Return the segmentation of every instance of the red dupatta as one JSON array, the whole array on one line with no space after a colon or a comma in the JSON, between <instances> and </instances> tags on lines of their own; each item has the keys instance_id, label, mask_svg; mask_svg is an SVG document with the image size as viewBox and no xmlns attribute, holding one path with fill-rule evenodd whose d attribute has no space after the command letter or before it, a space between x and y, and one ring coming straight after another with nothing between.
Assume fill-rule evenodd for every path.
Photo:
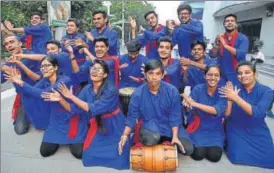
<instances>
[{"instance_id":1,"label":"red dupatta","mask_svg":"<svg viewBox=\"0 0 274 173\"><path fill-rule=\"evenodd\" d=\"M228 35L226 33L222 36L224 39L226 43L226 44L232 47L236 46L235 45L235 43L238 37L238 32L236 29L234 32L233 30L232 37L232 38L229 43L227 43L228 37ZM237 64L238 64L238 60L237 60L236 56L231 53L230 52L232 59L232 64L234 69L236 70ZM220 45L220 55L223 56L224 51L224 47L221 43Z\"/></svg>"}]
</instances>

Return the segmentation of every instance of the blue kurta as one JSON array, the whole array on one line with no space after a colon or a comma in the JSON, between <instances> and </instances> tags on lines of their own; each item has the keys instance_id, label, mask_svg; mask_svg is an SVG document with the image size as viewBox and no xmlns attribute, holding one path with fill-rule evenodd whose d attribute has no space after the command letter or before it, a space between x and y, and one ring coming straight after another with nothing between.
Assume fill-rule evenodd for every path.
<instances>
[{"instance_id":1,"label":"blue kurta","mask_svg":"<svg viewBox=\"0 0 274 173\"><path fill-rule=\"evenodd\" d=\"M186 79L185 83L186 85L191 87L192 88L199 84L203 84L206 83L205 77L205 73L204 70L198 68L193 66L188 66L188 68L186 74ZM217 64L216 60L204 57L204 61L203 64L207 65L216 64Z\"/></svg>"},{"instance_id":2,"label":"blue kurta","mask_svg":"<svg viewBox=\"0 0 274 173\"><path fill-rule=\"evenodd\" d=\"M154 59L160 60L160 57L158 51L157 41L155 40L150 40L149 37L148 39L144 33L143 35L137 36L136 39L140 41L142 47L146 46L146 56L149 60ZM165 27L161 25L158 25L157 29L153 28L148 31L155 32L159 32Z\"/></svg>"},{"instance_id":3,"label":"blue kurta","mask_svg":"<svg viewBox=\"0 0 274 173\"><path fill-rule=\"evenodd\" d=\"M108 118L102 118L104 128L106 133L103 134L97 130L96 134L92 141L90 145L87 149L83 151L82 159L84 166L100 166L113 168L118 169L129 169L129 141L125 144L122 155L119 157L118 150L118 144L123 133L125 127L124 120L125 122L125 117L121 111L116 115L112 116ZM86 85L80 93L78 97L82 100L88 103L89 109L90 111L87 113L75 105L72 105L73 114L77 113L81 113L82 117L84 114L89 120L98 115L100 115L113 112L115 110L119 107L118 92L114 85L109 83L104 89L100 97L97 101L95 92L94 94L93 84ZM92 126L89 128L93 128Z\"/></svg>"},{"instance_id":4,"label":"blue kurta","mask_svg":"<svg viewBox=\"0 0 274 173\"><path fill-rule=\"evenodd\" d=\"M50 109L49 110L49 125L47 129L45 130L42 142L45 142L59 144L66 144L83 143L87 130L87 124L86 119L80 116L78 123L78 131L77 135L73 138L69 138L68 135L70 124L70 120L72 117L69 112L67 112L59 102L44 102L45 106ZM28 84L24 83L22 88L23 92L27 93L32 96L36 98L41 99L41 96L42 92L51 92L53 87L53 89L57 90L57 88L58 84L63 83L69 88L71 85L71 81L68 77L64 76L58 76L56 82L52 86L47 78L42 79L37 83L36 87L32 87ZM45 109L41 110L36 110L39 111L42 115L45 110ZM32 106L34 110L36 108ZM40 116L38 115L40 114L36 115L34 116Z\"/></svg>"},{"instance_id":5,"label":"blue kurta","mask_svg":"<svg viewBox=\"0 0 274 173\"><path fill-rule=\"evenodd\" d=\"M121 77L119 84L119 88L130 87L137 87L144 83L142 82L137 82L128 77L131 76L138 78L144 78L144 76L141 72L141 66L142 64L146 64L148 60L148 58L140 54L137 56L135 63L134 61L133 63L128 54L124 54L119 57L120 63L120 65L124 64L128 64L128 66L122 69L120 69L120 75L121 73L120 79Z\"/></svg>"},{"instance_id":6,"label":"blue kurta","mask_svg":"<svg viewBox=\"0 0 274 173\"><path fill-rule=\"evenodd\" d=\"M270 168L274 169L274 149L273 140L270 133L269 129L266 124L265 119L267 112L273 99L273 91L269 87L262 85L257 82L251 92L249 94L243 86L240 86L239 96L246 101L252 106L252 116L249 115L240 107L237 104L233 103L232 111L230 116L227 120L226 124L227 144L227 154L228 158L232 163L256 166L266 168Z\"/></svg>"},{"instance_id":7,"label":"blue kurta","mask_svg":"<svg viewBox=\"0 0 274 173\"><path fill-rule=\"evenodd\" d=\"M80 53L79 50L80 50L79 47L73 46L72 45L74 55L76 59L77 63L79 66L83 65L86 61L86 55L84 53ZM64 36L63 36L62 40L69 40L80 39L84 41L85 43L86 39L86 38L84 34L78 32L74 34L67 34ZM79 76L80 83L81 82L86 81L86 77L83 75L81 76ZM68 53L64 46L63 42L62 44L62 50L67 53Z\"/></svg>"},{"instance_id":8,"label":"blue kurta","mask_svg":"<svg viewBox=\"0 0 274 173\"><path fill-rule=\"evenodd\" d=\"M218 92L218 88L212 96L208 94L207 88L208 90L208 88L206 84L199 84L201 85L196 85L192 91L191 92L190 96L195 102L214 107L217 111L217 115L212 115L201 110L197 108L193 108L189 114L188 121L190 124L193 120L194 113L198 115L200 119L200 125L197 130L193 132L190 136L194 145L197 147L208 147L217 146L222 148L224 144L225 136L222 121L227 104L227 103L226 99L220 97L220 95Z\"/></svg>"},{"instance_id":9,"label":"blue kurta","mask_svg":"<svg viewBox=\"0 0 274 173\"><path fill-rule=\"evenodd\" d=\"M195 40L198 40L203 41L203 24L199 21L191 19L189 23L187 24L182 24L174 29L174 30L171 36L174 46L177 44L178 44L178 48L180 57L191 58L192 58L191 51L191 46L190 48L191 43ZM146 30L144 33L146 37L152 40L154 39L158 40L161 36L165 36L168 35L168 30L166 27L161 31L156 33Z\"/></svg>"},{"instance_id":10,"label":"blue kurta","mask_svg":"<svg viewBox=\"0 0 274 173\"><path fill-rule=\"evenodd\" d=\"M231 54L228 50L224 48L223 55L222 57L219 52L217 56L219 57L218 59L221 69L222 78L226 81L231 81L234 85L238 85L240 84L237 78L236 70L233 66L232 59L233 58ZM245 61L246 59L246 55L248 52L249 43L248 38L244 35L240 33L238 33L238 36L235 42L234 48L236 49L236 56L235 56L238 62ZM227 43L229 43L228 39L227 41L226 39Z\"/></svg>"},{"instance_id":11,"label":"blue kurta","mask_svg":"<svg viewBox=\"0 0 274 173\"><path fill-rule=\"evenodd\" d=\"M136 124L136 119L143 119L143 126L148 129L155 132L159 133L161 136L172 137L172 127L179 127L178 136L183 137L189 139L189 136L182 126L182 121L180 103L180 96L177 88L163 81L160 81L160 85L158 93L155 95L151 93L148 87L148 84L146 83L137 88L131 97L129 105L129 110L126 122L126 125L132 129Z\"/></svg>"},{"instance_id":12,"label":"blue kurta","mask_svg":"<svg viewBox=\"0 0 274 173\"><path fill-rule=\"evenodd\" d=\"M177 59L169 58L168 63L168 65L164 68L167 73L167 75L162 79L166 82L171 84L177 88L179 89L180 88L182 83L181 82L181 65L179 60Z\"/></svg>"},{"instance_id":13,"label":"blue kurta","mask_svg":"<svg viewBox=\"0 0 274 173\"><path fill-rule=\"evenodd\" d=\"M48 25L44 24L39 24L41 25L32 26L32 25L24 27L24 31L26 36L31 35L32 35L31 48L32 51L37 54L46 54L46 42L52 39L52 34L50 29ZM21 41L25 41L23 40L21 39ZM21 37L24 38L26 37Z\"/></svg>"},{"instance_id":14,"label":"blue kurta","mask_svg":"<svg viewBox=\"0 0 274 173\"><path fill-rule=\"evenodd\" d=\"M117 56L119 51L118 46L119 48L118 41L118 37L117 33L114 29L109 27L105 27L101 34L99 33L97 29L93 29L90 31L94 38L101 37L107 37L108 39L109 47L108 54L111 56ZM93 42L89 41L90 52L95 56L95 53L94 46Z\"/></svg>"}]
</instances>

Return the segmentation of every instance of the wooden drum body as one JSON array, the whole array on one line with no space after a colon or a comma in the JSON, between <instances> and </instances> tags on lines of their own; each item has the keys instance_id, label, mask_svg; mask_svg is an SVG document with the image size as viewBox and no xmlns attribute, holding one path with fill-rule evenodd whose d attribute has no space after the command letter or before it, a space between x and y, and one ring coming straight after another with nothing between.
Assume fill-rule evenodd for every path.
<instances>
[{"instance_id":1,"label":"wooden drum body","mask_svg":"<svg viewBox=\"0 0 274 173\"><path fill-rule=\"evenodd\" d=\"M130 102L130 98L132 94L135 90L137 88L129 87L125 87L127 88L123 88L119 89L119 96L120 106L125 116L126 115L127 117L129 102Z\"/></svg>"},{"instance_id":2,"label":"wooden drum body","mask_svg":"<svg viewBox=\"0 0 274 173\"><path fill-rule=\"evenodd\" d=\"M168 145L160 144L159 145L151 146L136 147L132 147L130 151L130 165L132 169L142 171L155 172L159 172L176 171L176 170L178 166L178 160L177 147L172 145Z\"/></svg>"}]
</instances>

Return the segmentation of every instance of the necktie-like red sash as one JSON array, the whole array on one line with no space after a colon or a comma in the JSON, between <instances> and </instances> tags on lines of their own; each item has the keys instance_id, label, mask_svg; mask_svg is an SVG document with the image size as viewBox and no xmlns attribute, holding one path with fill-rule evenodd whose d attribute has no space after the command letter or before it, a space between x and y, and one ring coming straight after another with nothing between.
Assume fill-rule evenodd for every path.
<instances>
[{"instance_id":1,"label":"necktie-like red sash","mask_svg":"<svg viewBox=\"0 0 274 173\"><path fill-rule=\"evenodd\" d=\"M194 119L188 126L186 130L187 132L191 134L192 133L194 132L199 128L200 124L200 117L196 114L194 114Z\"/></svg>"},{"instance_id":2,"label":"necktie-like red sash","mask_svg":"<svg viewBox=\"0 0 274 173\"><path fill-rule=\"evenodd\" d=\"M87 134L86 139L85 139L83 148L84 150L88 149L94 138L96 134L98 129L98 125L97 125L95 117L93 117L90 121L90 127ZM115 116L120 113L120 109L119 106L116 110L110 113L104 114L101 116L103 119L109 118Z\"/></svg>"},{"instance_id":3,"label":"necktie-like red sash","mask_svg":"<svg viewBox=\"0 0 274 173\"><path fill-rule=\"evenodd\" d=\"M110 56L108 55L103 59L108 60L113 60L114 61L114 65L115 79L115 85L117 89L119 86L119 58L116 56Z\"/></svg>"},{"instance_id":4,"label":"necktie-like red sash","mask_svg":"<svg viewBox=\"0 0 274 173\"><path fill-rule=\"evenodd\" d=\"M27 50L30 50L32 46L32 42L33 36L31 35L27 35L25 39L26 45L25 45Z\"/></svg>"},{"instance_id":5,"label":"necktie-like red sash","mask_svg":"<svg viewBox=\"0 0 274 173\"><path fill-rule=\"evenodd\" d=\"M228 38L227 34L225 34L222 36L224 39L226 43L227 44L232 47L236 46L235 45L235 43L238 37L238 32L239 31L235 30L232 35L232 38L230 42L228 44L227 42ZM238 64L238 60L237 60L236 56L231 53L230 52L232 59L232 64L234 69L236 70L237 64ZM224 50L224 48L222 44L220 44L220 55L223 56Z\"/></svg>"},{"instance_id":6,"label":"necktie-like red sash","mask_svg":"<svg viewBox=\"0 0 274 173\"><path fill-rule=\"evenodd\" d=\"M18 92L15 98L12 110L12 119L15 120L16 120L16 119L18 115L18 111L21 105L21 94L18 94Z\"/></svg>"},{"instance_id":7,"label":"necktie-like red sash","mask_svg":"<svg viewBox=\"0 0 274 173\"><path fill-rule=\"evenodd\" d=\"M165 82L170 83L171 83L171 80L169 75L166 75L164 79ZM168 61L168 66L172 64L174 60L173 58L169 58Z\"/></svg>"},{"instance_id":8,"label":"necktie-like red sash","mask_svg":"<svg viewBox=\"0 0 274 173\"><path fill-rule=\"evenodd\" d=\"M80 115L78 114L74 116L70 119L69 126L68 137L71 139L75 137L77 137L75 136L79 133L78 132L79 121Z\"/></svg>"}]
</instances>

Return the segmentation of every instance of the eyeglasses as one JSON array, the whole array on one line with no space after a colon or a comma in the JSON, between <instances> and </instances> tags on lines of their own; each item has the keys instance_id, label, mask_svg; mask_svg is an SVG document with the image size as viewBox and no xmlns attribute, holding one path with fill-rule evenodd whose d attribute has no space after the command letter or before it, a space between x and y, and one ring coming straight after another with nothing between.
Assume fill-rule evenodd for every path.
<instances>
[{"instance_id":1,"label":"eyeglasses","mask_svg":"<svg viewBox=\"0 0 274 173\"><path fill-rule=\"evenodd\" d=\"M49 67L54 66L51 64L44 64L40 66L40 69L48 68Z\"/></svg>"},{"instance_id":2,"label":"eyeglasses","mask_svg":"<svg viewBox=\"0 0 274 173\"><path fill-rule=\"evenodd\" d=\"M101 68L91 67L90 70L91 72L95 72L102 73L104 72L103 68Z\"/></svg>"}]
</instances>

